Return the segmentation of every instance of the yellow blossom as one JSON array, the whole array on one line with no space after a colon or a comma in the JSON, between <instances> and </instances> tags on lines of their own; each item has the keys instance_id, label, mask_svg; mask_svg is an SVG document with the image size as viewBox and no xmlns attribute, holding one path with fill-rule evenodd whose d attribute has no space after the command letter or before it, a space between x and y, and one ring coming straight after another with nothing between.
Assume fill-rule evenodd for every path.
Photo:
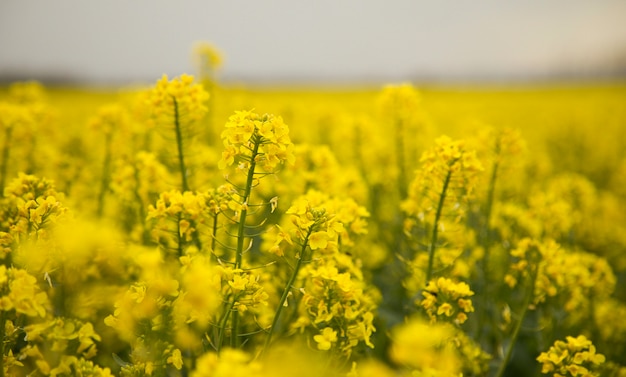
<instances>
[{"instance_id":1,"label":"yellow blossom","mask_svg":"<svg viewBox=\"0 0 626 377\"><path fill-rule=\"evenodd\" d=\"M314 339L317 343L317 348L320 350L329 350L332 346L332 344L336 342L338 338L337 337L337 332L330 327L326 327L321 331L319 335L314 335Z\"/></svg>"}]
</instances>

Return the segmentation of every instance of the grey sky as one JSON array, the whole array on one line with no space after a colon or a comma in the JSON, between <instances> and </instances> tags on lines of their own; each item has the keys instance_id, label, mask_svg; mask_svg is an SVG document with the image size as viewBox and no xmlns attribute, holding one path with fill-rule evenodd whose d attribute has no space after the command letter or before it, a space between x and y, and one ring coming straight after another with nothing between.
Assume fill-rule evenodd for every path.
<instances>
[{"instance_id":1,"label":"grey sky","mask_svg":"<svg viewBox=\"0 0 626 377\"><path fill-rule=\"evenodd\" d=\"M585 72L596 69L612 70L623 69L626 58L626 0L594 0L508 1L504 0L448 1L397 0L389 1L349 0L268 0L264 1L152 0L0 0L0 76L32 78L70 77L78 81L105 82L153 81L163 73L174 75L193 71L190 59L191 45L198 40L211 41L223 51L226 63L220 75L224 80L265 81L279 79L356 81L361 79L398 80L425 77L439 78L502 77L570 72Z\"/></svg>"}]
</instances>

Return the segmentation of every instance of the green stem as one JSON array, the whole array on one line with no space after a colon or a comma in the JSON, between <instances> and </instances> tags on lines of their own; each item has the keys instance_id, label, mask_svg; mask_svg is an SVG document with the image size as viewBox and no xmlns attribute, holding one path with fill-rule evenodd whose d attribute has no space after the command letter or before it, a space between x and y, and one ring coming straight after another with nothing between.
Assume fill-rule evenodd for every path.
<instances>
[{"instance_id":1,"label":"green stem","mask_svg":"<svg viewBox=\"0 0 626 377\"><path fill-rule=\"evenodd\" d=\"M398 185L401 201L408 197L408 191L405 167L405 152L403 139L403 123L401 120L397 120L395 130L395 142L396 156L398 168Z\"/></svg>"},{"instance_id":2,"label":"green stem","mask_svg":"<svg viewBox=\"0 0 626 377\"><path fill-rule=\"evenodd\" d=\"M0 377L5 377L4 370L4 363L5 347L6 327L5 329L6 321L6 313L3 309L0 312Z\"/></svg>"},{"instance_id":3,"label":"green stem","mask_svg":"<svg viewBox=\"0 0 626 377\"><path fill-rule=\"evenodd\" d=\"M97 217L100 218L102 217L104 209L105 197L109 187L111 158L111 154L112 133L107 133L105 139L105 153L103 165L102 172L100 187L98 198Z\"/></svg>"},{"instance_id":4,"label":"green stem","mask_svg":"<svg viewBox=\"0 0 626 377\"><path fill-rule=\"evenodd\" d=\"M260 137L256 135L256 129L255 132L251 137L254 145L250 159L250 165L248 172L244 194L242 198L242 207L239 219L238 227L237 244L235 265L234 269L240 269L242 265L245 236L245 226L247 214L247 208L252 188L256 164L256 158L261 142ZM237 311L232 311L232 333L231 344L233 347L237 347L239 342L238 336L239 314Z\"/></svg>"},{"instance_id":5,"label":"green stem","mask_svg":"<svg viewBox=\"0 0 626 377\"><path fill-rule=\"evenodd\" d=\"M211 239L211 251L209 255L209 260L211 260L211 254L215 254L216 242L217 231L218 223L218 213L214 215Z\"/></svg>"},{"instance_id":6,"label":"green stem","mask_svg":"<svg viewBox=\"0 0 626 377\"><path fill-rule=\"evenodd\" d=\"M150 236L147 229L145 225L145 220L146 218L144 202L141 196L140 191L141 183L139 174L139 170L135 164L134 167L134 174L135 186L133 194L138 205L138 217L141 222L142 234L142 241L144 245L149 244Z\"/></svg>"},{"instance_id":7,"label":"green stem","mask_svg":"<svg viewBox=\"0 0 626 377\"><path fill-rule=\"evenodd\" d=\"M439 202L437 208L434 221L430 244L429 245L429 255L427 272L426 277L426 285L431 280L432 276L435 252L438 235L438 224L440 220L447 191L450 181L452 174L452 169L448 169L447 175L446 175L443 186L442 191L439 198Z\"/></svg>"},{"instance_id":8,"label":"green stem","mask_svg":"<svg viewBox=\"0 0 626 377\"><path fill-rule=\"evenodd\" d=\"M181 127L180 123L180 119L178 105L176 98L172 96L174 107L174 120L176 139L178 155L179 168L181 175L182 192L191 191L188 183L187 176L187 170L186 165L184 159L184 155L183 136ZM190 226L196 229L192 234L192 239L198 250L202 250L202 244L200 240L198 235L198 231L194 220L190 220Z\"/></svg>"},{"instance_id":9,"label":"green stem","mask_svg":"<svg viewBox=\"0 0 626 377\"><path fill-rule=\"evenodd\" d=\"M220 322L217 342L216 346L218 353L221 348L223 341L225 331L227 322L230 315L233 310L234 306L236 302L236 297L234 297L232 301L229 304L229 305Z\"/></svg>"},{"instance_id":10,"label":"green stem","mask_svg":"<svg viewBox=\"0 0 626 377\"><path fill-rule=\"evenodd\" d=\"M493 197L495 196L496 188L496 181L498 177L498 170L500 166L500 154L501 150L499 136L496 140L495 151L495 158L493 162L493 166L491 172L491 176L489 179L489 189L487 192L487 202L485 206L485 217L484 219L485 223L482 230L483 232L483 246L485 253L483 256L483 273L485 276L485 284L487 284L488 273L489 269L489 258L491 243L491 227L490 229L491 212L493 208Z\"/></svg>"},{"instance_id":11,"label":"green stem","mask_svg":"<svg viewBox=\"0 0 626 377\"><path fill-rule=\"evenodd\" d=\"M9 158L10 154L10 150L12 135L12 127L9 126L5 131L5 138L2 153L2 161L0 167L0 196L4 197L4 190L6 179Z\"/></svg>"},{"instance_id":12,"label":"green stem","mask_svg":"<svg viewBox=\"0 0 626 377\"><path fill-rule=\"evenodd\" d=\"M489 265L491 242L491 235L490 220L493 206L497 176L499 165L496 159L493 165L488 189L483 221L481 229L481 242L484 252L483 258L481 262L482 272L482 279L483 287L481 296L478 298L481 302L480 306L476 312L477 323L483 324L483 319L489 309L489 301L491 297L491 288L492 286L489 281ZM487 327L483 327L484 331Z\"/></svg>"},{"instance_id":13,"label":"green stem","mask_svg":"<svg viewBox=\"0 0 626 377\"><path fill-rule=\"evenodd\" d=\"M174 107L174 121L178 153L179 169L181 174L182 186L182 192L190 191L187 179L187 175L186 166L184 161L183 142L182 132L180 123L178 105L176 98L172 96Z\"/></svg>"},{"instance_id":14,"label":"green stem","mask_svg":"<svg viewBox=\"0 0 626 377\"><path fill-rule=\"evenodd\" d=\"M492 173L490 179L484 216L483 237L483 243L484 253L482 265L483 269L483 273L485 277L485 281L487 280L489 264L488 266L490 253L491 239L490 219L492 211L495 193L495 189L499 166L498 160L496 159L493 164ZM499 148L497 144L496 151L499 152Z\"/></svg>"},{"instance_id":15,"label":"green stem","mask_svg":"<svg viewBox=\"0 0 626 377\"><path fill-rule=\"evenodd\" d=\"M177 232L177 249L178 257L182 257L183 255L183 238L181 234L180 227L180 222L183 216L179 213L177 216L177 228L176 226Z\"/></svg>"},{"instance_id":16,"label":"green stem","mask_svg":"<svg viewBox=\"0 0 626 377\"><path fill-rule=\"evenodd\" d=\"M254 145L250 159L250 165L247 176L246 184L242 200L243 206L241 210L238 227L237 251L236 254L235 269L241 268L245 236L245 223L247 215L247 207L251 192L255 172L256 162L256 158L260 144L260 140L254 140L256 139L255 135L252 135Z\"/></svg>"},{"instance_id":17,"label":"green stem","mask_svg":"<svg viewBox=\"0 0 626 377\"><path fill-rule=\"evenodd\" d=\"M524 300L523 306L519 315L519 318L515 326L509 346L501 363L497 372L496 377L502 377L509 362L512 355L512 352L521 328L524 319L531 302L534 296L534 292L537 278L538 274L538 267L539 269L538 263L532 271L531 271L529 291L528 291Z\"/></svg>"},{"instance_id":18,"label":"green stem","mask_svg":"<svg viewBox=\"0 0 626 377\"><path fill-rule=\"evenodd\" d=\"M305 237L300 253L293 271L285 288L281 297L275 314L264 345L263 352L267 349L271 341L272 336L277 325L282 311L285 303L296 279L302 264L308 243L309 238L313 230L313 227L310 227Z\"/></svg>"}]
</instances>

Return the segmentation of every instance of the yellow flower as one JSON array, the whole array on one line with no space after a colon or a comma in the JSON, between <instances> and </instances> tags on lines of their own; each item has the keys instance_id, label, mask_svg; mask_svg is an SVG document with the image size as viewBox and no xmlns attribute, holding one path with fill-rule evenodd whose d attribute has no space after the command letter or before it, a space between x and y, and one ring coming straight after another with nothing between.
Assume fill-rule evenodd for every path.
<instances>
[{"instance_id":1,"label":"yellow flower","mask_svg":"<svg viewBox=\"0 0 626 377\"><path fill-rule=\"evenodd\" d=\"M322 249L326 248L328 246L329 236L328 238L328 233L323 231L313 232L309 237L309 247L310 245L311 250Z\"/></svg>"},{"instance_id":2,"label":"yellow flower","mask_svg":"<svg viewBox=\"0 0 626 377\"><path fill-rule=\"evenodd\" d=\"M242 291L246 289L246 285L248 284L248 278L240 275L241 274L236 274L233 276L233 280L229 281L228 283L233 289L236 292Z\"/></svg>"},{"instance_id":3,"label":"yellow flower","mask_svg":"<svg viewBox=\"0 0 626 377\"><path fill-rule=\"evenodd\" d=\"M181 370L183 365L182 355L180 350L178 349L174 349L171 353L171 354L166 360L167 364L172 364L177 370Z\"/></svg>"},{"instance_id":4,"label":"yellow flower","mask_svg":"<svg viewBox=\"0 0 626 377\"><path fill-rule=\"evenodd\" d=\"M408 322L393 329L391 338L392 342L390 353L391 359L400 364L408 367L416 371L432 372L428 375L458 375L461 367L461 361L454 342L454 328L447 324L429 324L418 318L411 318ZM434 374L435 370L442 374Z\"/></svg>"},{"instance_id":5,"label":"yellow flower","mask_svg":"<svg viewBox=\"0 0 626 377\"><path fill-rule=\"evenodd\" d=\"M190 123L202 119L208 110L205 104L210 95L205 91L201 85L194 83L194 77L190 75L184 74L179 77L169 80L165 74L150 91L145 104L151 109L152 115L157 122L168 125L173 125L178 122Z\"/></svg>"},{"instance_id":6,"label":"yellow flower","mask_svg":"<svg viewBox=\"0 0 626 377\"><path fill-rule=\"evenodd\" d=\"M378 98L380 109L384 116L402 121L406 121L414 117L421 101L419 92L410 83L404 83L396 85L388 85L384 87Z\"/></svg>"},{"instance_id":7,"label":"yellow flower","mask_svg":"<svg viewBox=\"0 0 626 377\"><path fill-rule=\"evenodd\" d=\"M219 357L216 353L208 352L199 357L197 361L196 368L190 375L192 377L244 377L257 376L261 375L262 366L258 361L252 360L251 356L242 350L238 349L225 348L221 350Z\"/></svg>"},{"instance_id":8,"label":"yellow flower","mask_svg":"<svg viewBox=\"0 0 626 377\"><path fill-rule=\"evenodd\" d=\"M446 316L451 317L453 313L453 307L448 303L444 303L440 305L437 310L437 315L445 314Z\"/></svg>"},{"instance_id":9,"label":"yellow flower","mask_svg":"<svg viewBox=\"0 0 626 377\"><path fill-rule=\"evenodd\" d=\"M314 335L314 339L317 343L317 348L320 350L329 350L332 346L332 344L336 342L338 338L337 337L337 332L330 327L326 327L321 331L319 335Z\"/></svg>"},{"instance_id":10,"label":"yellow flower","mask_svg":"<svg viewBox=\"0 0 626 377\"><path fill-rule=\"evenodd\" d=\"M0 299L0 306L4 311L14 310L18 313L33 317L45 317L47 308L49 303L46 293L41 291L37 283L36 278L32 276L25 270L11 268L8 270L9 280L9 294Z\"/></svg>"},{"instance_id":11,"label":"yellow flower","mask_svg":"<svg viewBox=\"0 0 626 377\"><path fill-rule=\"evenodd\" d=\"M221 170L237 163L247 170L253 161L266 172L274 172L279 165L286 162L293 165L295 158L291 141L289 135L289 129L281 117L270 114L259 115L251 111L237 111L230 116L221 135L225 149L222 153L222 158L217 165Z\"/></svg>"},{"instance_id":12,"label":"yellow flower","mask_svg":"<svg viewBox=\"0 0 626 377\"><path fill-rule=\"evenodd\" d=\"M424 298L421 300L420 305L425 308L427 313L433 322L440 318L445 321L449 321L454 317L454 321L459 324L464 323L467 319L466 313L473 312L474 310L471 299L468 298L475 294L470 289L468 284L462 282L456 283L449 279L441 277L430 281L423 293Z\"/></svg>"},{"instance_id":13,"label":"yellow flower","mask_svg":"<svg viewBox=\"0 0 626 377\"><path fill-rule=\"evenodd\" d=\"M595 377L600 376L597 372L598 366L605 362L605 356L601 354L597 354L595 347L585 336L581 335L577 337L566 336L566 342L558 340L553 344L547 352L543 352L535 359L542 364L542 374L556 372L554 375L560 374L565 375L569 374L573 376L581 375Z\"/></svg>"},{"instance_id":14,"label":"yellow flower","mask_svg":"<svg viewBox=\"0 0 626 377\"><path fill-rule=\"evenodd\" d=\"M214 71L218 69L222 66L223 62L222 54L220 52L213 44L205 41L199 41L194 43L192 50L192 55L194 64L199 73L200 77L203 79L211 77Z\"/></svg>"},{"instance_id":15,"label":"yellow flower","mask_svg":"<svg viewBox=\"0 0 626 377\"><path fill-rule=\"evenodd\" d=\"M76 352L81 353L84 351L92 351L89 353L95 356L95 352L96 348L95 345L95 341L100 341L101 338L95 331L92 324L88 322L82 325L78 331L78 337L80 344Z\"/></svg>"}]
</instances>

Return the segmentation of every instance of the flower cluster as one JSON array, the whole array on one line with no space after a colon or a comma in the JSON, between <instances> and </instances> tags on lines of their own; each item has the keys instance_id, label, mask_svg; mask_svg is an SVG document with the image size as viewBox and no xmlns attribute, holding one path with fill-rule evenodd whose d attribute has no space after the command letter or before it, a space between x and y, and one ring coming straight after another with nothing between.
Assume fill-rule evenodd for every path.
<instances>
[{"instance_id":1,"label":"flower cluster","mask_svg":"<svg viewBox=\"0 0 626 377\"><path fill-rule=\"evenodd\" d=\"M524 279L528 277L530 269L537 269L537 274L533 296L534 305L544 302L548 297L552 298L558 296L562 299L563 308L567 311L573 313L580 312L583 308L589 310L589 298L606 299L613 291L616 283L616 279L611 268L605 260L589 253L568 251L553 241L539 242L525 237L510 254L517 259L511 266L511 271L505 277L505 282L511 287L515 287L520 279Z\"/></svg>"},{"instance_id":2,"label":"flower cluster","mask_svg":"<svg viewBox=\"0 0 626 377\"><path fill-rule=\"evenodd\" d=\"M292 144L289 135L289 128L283 121L282 117L269 114L259 115L250 111L236 111L234 115L230 116L221 135L225 149L219 162L219 168L224 169L236 163L238 170L247 171L253 164L257 164L266 172L273 172L281 164L286 162L293 164L295 160Z\"/></svg>"},{"instance_id":3,"label":"flower cluster","mask_svg":"<svg viewBox=\"0 0 626 377\"><path fill-rule=\"evenodd\" d=\"M210 95L205 91L201 85L194 83L194 77L190 75L184 74L177 78L169 80L167 75L163 75L156 85L149 93L146 100L146 105L150 107L152 112L152 116L156 119L157 123L163 123L167 125L172 125L180 123L185 124L202 119L208 110L205 104Z\"/></svg>"},{"instance_id":4,"label":"flower cluster","mask_svg":"<svg viewBox=\"0 0 626 377\"><path fill-rule=\"evenodd\" d=\"M566 336L566 341L557 340L550 348L547 352L543 352L537 357L537 361L542 364L542 374L551 374L555 377L574 376L579 376L596 377L601 375L594 371L605 361L605 356L596 352L596 347L583 334L575 338L570 336Z\"/></svg>"},{"instance_id":5,"label":"flower cluster","mask_svg":"<svg viewBox=\"0 0 626 377\"><path fill-rule=\"evenodd\" d=\"M329 200L328 196L320 192L312 190L305 195L297 198L286 212L289 217L289 224L281 226L277 226L278 231L273 234L275 238L269 252L281 256L285 254L285 249L294 246L294 239L300 242L308 243L311 250L318 250L328 252L336 251L338 247L338 241L339 235L345 231L344 225L338 221L332 207L328 209L326 205Z\"/></svg>"},{"instance_id":6,"label":"flower cluster","mask_svg":"<svg viewBox=\"0 0 626 377\"><path fill-rule=\"evenodd\" d=\"M104 323L118 331L118 335L132 344L136 339L135 335L149 331L162 331L168 324L163 322L163 310L168 311L179 294L180 282L173 277L173 271L169 271L159 251L136 250L135 263L139 266L141 275L137 281L131 284L125 292L116 300L114 313L106 317Z\"/></svg>"},{"instance_id":7,"label":"flower cluster","mask_svg":"<svg viewBox=\"0 0 626 377\"><path fill-rule=\"evenodd\" d=\"M252 360L251 356L242 350L227 348L222 351L219 356L215 353L207 353L198 359L196 370L191 375L191 377L248 377L252 375L259 375L262 369L262 364Z\"/></svg>"},{"instance_id":8,"label":"flower cluster","mask_svg":"<svg viewBox=\"0 0 626 377\"><path fill-rule=\"evenodd\" d=\"M0 310L7 312L15 311L15 313L25 315L31 317L45 317L50 305L47 294L41 290L35 277L29 274L26 270L14 268L8 268L4 265L0 265L0 294L3 294L0 298Z\"/></svg>"},{"instance_id":9,"label":"flower cluster","mask_svg":"<svg viewBox=\"0 0 626 377\"><path fill-rule=\"evenodd\" d=\"M101 342L101 336L95 332L93 324L89 322L84 323L80 321L72 319L58 317L47 321L29 325L23 329L29 342L38 343L50 343L50 350L57 352L65 352L69 351L87 359L93 358L97 353L96 342ZM44 359L37 364L45 363ZM37 347L35 344L30 347ZM27 353L32 351L26 350Z\"/></svg>"},{"instance_id":10,"label":"flower cluster","mask_svg":"<svg viewBox=\"0 0 626 377\"><path fill-rule=\"evenodd\" d=\"M20 105L15 104L7 102L0 102L0 114L2 114L0 117L0 129L4 132L13 128L27 125L32 122L31 114L26 106Z\"/></svg>"},{"instance_id":11,"label":"flower cluster","mask_svg":"<svg viewBox=\"0 0 626 377\"><path fill-rule=\"evenodd\" d=\"M155 219L156 223L153 228L152 234L154 239L167 250L177 250L179 255L182 256L182 251L184 246L192 241L197 233L197 226L205 222L207 209L205 195L188 191L181 193L178 189L161 193L155 205L151 205L148 210L148 219Z\"/></svg>"},{"instance_id":12,"label":"flower cluster","mask_svg":"<svg viewBox=\"0 0 626 377\"><path fill-rule=\"evenodd\" d=\"M474 295L468 284L462 282L456 283L447 278L441 277L435 280L431 280L423 291L424 297L419 304L424 308L433 323L443 319L444 322L451 321L457 324L463 324L467 319L467 313L475 311L470 297Z\"/></svg>"},{"instance_id":13,"label":"flower cluster","mask_svg":"<svg viewBox=\"0 0 626 377\"><path fill-rule=\"evenodd\" d=\"M260 306L268 306L268 295L259 283L260 276L251 271L244 271L240 269L234 269L231 267L220 267L219 268L222 281L222 295L225 297L233 296L234 309L240 313L244 313L251 309L257 308Z\"/></svg>"},{"instance_id":14,"label":"flower cluster","mask_svg":"<svg viewBox=\"0 0 626 377\"><path fill-rule=\"evenodd\" d=\"M405 122L415 118L421 100L420 95L416 88L412 85L407 83L396 85L388 85L383 88L378 98L379 106L384 115L393 119Z\"/></svg>"},{"instance_id":15,"label":"flower cluster","mask_svg":"<svg viewBox=\"0 0 626 377\"><path fill-rule=\"evenodd\" d=\"M434 147L424 152L420 160L421 167L417 172L416 178L412 181L409 191L409 198L402 203L402 209L410 216L423 221L429 221L425 219L432 213L436 212L438 208L438 203L442 202L444 206L441 210L450 217L455 215L457 219L464 214L468 199L474 191L477 175L483 168L474 151L467 151L463 141L454 141L445 135L436 139Z\"/></svg>"},{"instance_id":16,"label":"flower cluster","mask_svg":"<svg viewBox=\"0 0 626 377\"><path fill-rule=\"evenodd\" d=\"M457 376L461 373L462 361L459 356L454 340L455 336L455 330L450 324L440 323L430 324L418 318L413 318L406 323L395 328L391 337L392 341L390 356L393 361L403 367L416 372L412 375Z\"/></svg>"},{"instance_id":17,"label":"flower cluster","mask_svg":"<svg viewBox=\"0 0 626 377\"><path fill-rule=\"evenodd\" d=\"M201 79L210 79L216 70L220 68L223 62L223 59L221 54L215 46L207 42L196 42L193 47L192 56L197 70Z\"/></svg>"},{"instance_id":18,"label":"flower cluster","mask_svg":"<svg viewBox=\"0 0 626 377\"><path fill-rule=\"evenodd\" d=\"M3 210L7 212L7 215L2 226L2 230L11 234L13 239L19 239L21 236L30 237L34 235L41 237L45 234L44 229L58 220L67 210L60 202L63 198L62 194L57 192L53 182L47 179L21 173L18 177L11 182L5 190L6 200L3 205Z\"/></svg>"},{"instance_id":19,"label":"flower cluster","mask_svg":"<svg viewBox=\"0 0 626 377\"><path fill-rule=\"evenodd\" d=\"M123 132L128 130L130 121L129 115L125 107L119 104L110 104L101 107L98 111L97 115L90 119L89 125L92 129L102 133L103 135L108 136L112 134Z\"/></svg>"},{"instance_id":20,"label":"flower cluster","mask_svg":"<svg viewBox=\"0 0 626 377\"><path fill-rule=\"evenodd\" d=\"M303 271L304 286L301 290L302 295L299 317L291 327L298 330L310 329L315 333L313 337L318 349L323 350L337 349L344 354L349 355L355 347L361 343L371 348L375 347L370 339L375 329L373 322L376 305L375 293L366 288L363 278L353 264L347 258L318 258Z\"/></svg>"},{"instance_id":21,"label":"flower cluster","mask_svg":"<svg viewBox=\"0 0 626 377\"><path fill-rule=\"evenodd\" d=\"M42 86L32 82L0 91L0 376L239 376L416 376L504 376L514 368L519 375L541 370L540 364L518 363L538 357L550 375L617 375L626 363L624 286L626 234L624 141L616 137L625 118L622 88L581 89L570 95L564 91L418 91L410 85L390 86L379 92L272 93L220 87L215 80L222 57L208 45L197 47L198 81L187 75L171 80L164 77L148 90L101 93L49 90L54 108L46 105ZM584 334L606 357L605 363L586 340L564 338L570 334ZM494 127L472 126L474 115L497 123ZM250 110L255 108L282 109L284 118ZM437 123L457 139L434 137ZM525 155L522 134L529 141ZM604 132L594 131L601 122Z\"/></svg>"}]
</instances>

